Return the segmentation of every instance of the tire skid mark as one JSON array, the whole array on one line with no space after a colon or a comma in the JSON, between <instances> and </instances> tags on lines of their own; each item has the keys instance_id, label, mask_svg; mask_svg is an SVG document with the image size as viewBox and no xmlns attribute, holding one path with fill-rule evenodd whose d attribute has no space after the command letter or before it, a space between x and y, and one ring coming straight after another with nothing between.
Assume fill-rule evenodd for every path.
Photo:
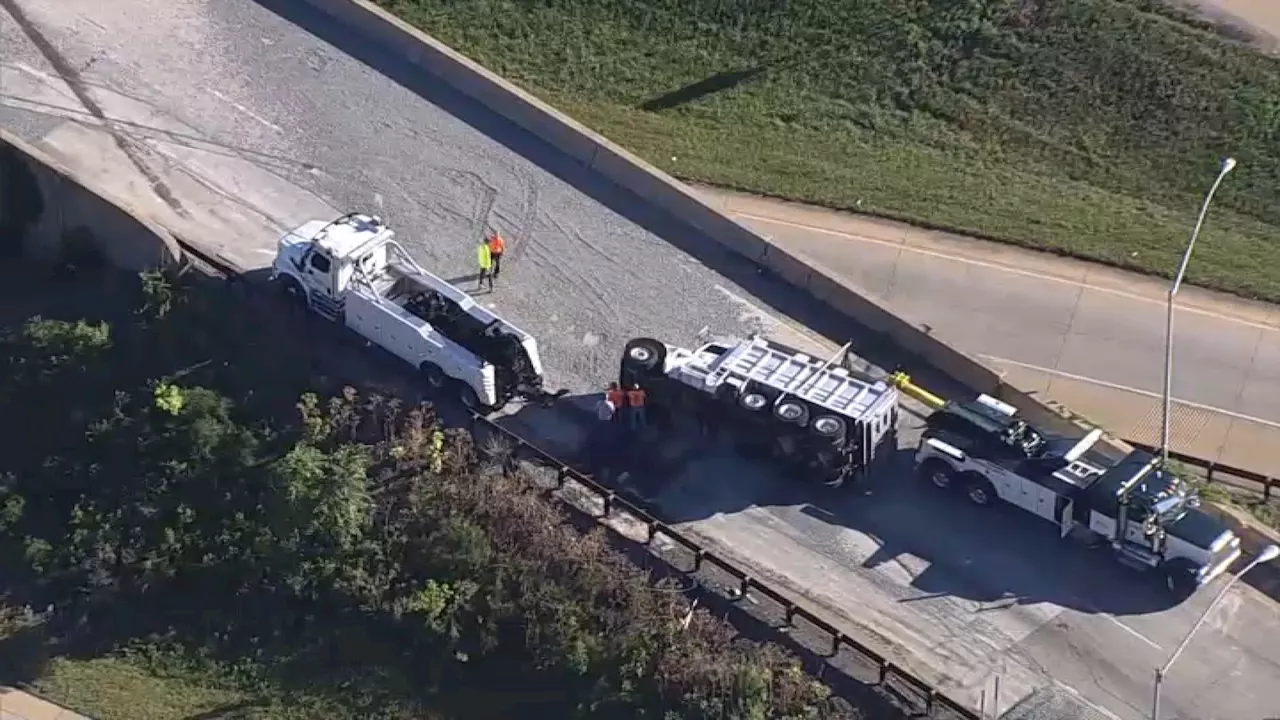
<instances>
[{"instance_id":1,"label":"tire skid mark","mask_svg":"<svg viewBox=\"0 0 1280 720\"><path fill-rule=\"evenodd\" d=\"M609 295L602 285L598 274L582 271L571 262L566 262L558 258L551 258L563 273L574 276L581 285L594 297L596 304L606 311L608 315L621 324L623 319L615 304L609 300ZM581 233L575 229L567 228L549 213L541 213L540 217L551 224L558 232L570 240L577 240L585 245L592 246L581 238ZM552 252L539 243L539 247L549 254Z\"/></svg>"}]
</instances>

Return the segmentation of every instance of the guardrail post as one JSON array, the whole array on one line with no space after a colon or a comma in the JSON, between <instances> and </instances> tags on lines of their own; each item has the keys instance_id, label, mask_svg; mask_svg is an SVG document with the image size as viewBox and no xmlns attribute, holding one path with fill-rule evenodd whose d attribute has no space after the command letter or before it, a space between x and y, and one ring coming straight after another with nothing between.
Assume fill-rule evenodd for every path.
<instances>
[{"instance_id":1,"label":"guardrail post","mask_svg":"<svg viewBox=\"0 0 1280 720\"><path fill-rule=\"evenodd\" d=\"M1263 486L1263 497L1264 501L1270 501L1272 493L1272 489L1276 482L1275 478L1267 477Z\"/></svg>"},{"instance_id":2,"label":"guardrail post","mask_svg":"<svg viewBox=\"0 0 1280 720\"><path fill-rule=\"evenodd\" d=\"M563 489L570 470L566 467L562 467L557 471L556 480L556 485L558 489Z\"/></svg>"},{"instance_id":3,"label":"guardrail post","mask_svg":"<svg viewBox=\"0 0 1280 720\"><path fill-rule=\"evenodd\" d=\"M650 522L646 522L646 545L649 545L653 543L658 527L655 523Z\"/></svg>"},{"instance_id":4,"label":"guardrail post","mask_svg":"<svg viewBox=\"0 0 1280 720\"><path fill-rule=\"evenodd\" d=\"M700 571L706 554L704 550L698 549L694 554L693 566L690 572L696 572Z\"/></svg>"},{"instance_id":5,"label":"guardrail post","mask_svg":"<svg viewBox=\"0 0 1280 720\"><path fill-rule=\"evenodd\" d=\"M784 615L787 626L792 627L795 625L794 620L798 610L797 606L788 602L784 608Z\"/></svg>"},{"instance_id":6,"label":"guardrail post","mask_svg":"<svg viewBox=\"0 0 1280 720\"><path fill-rule=\"evenodd\" d=\"M1210 462L1206 468L1206 483L1211 485L1214 481L1214 477L1216 468L1214 463Z\"/></svg>"},{"instance_id":7,"label":"guardrail post","mask_svg":"<svg viewBox=\"0 0 1280 720\"><path fill-rule=\"evenodd\" d=\"M610 517L613 507L613 503L616 498L615 493L608 493L602 497L602 513L601 518L606 519Z\"/></svg>"},{"instance_id":8,"label":"guardrail post","mask_svg":"<svg viewBox=\"0 0 1280 720\"><path fill-rule=\"evenodd\" d=\"M834 657L838 655L841 647L845 642L847 640L843 634L837 632L832 637L831 644L831 648L829 653L829 657Z\"/></svg>"},{"instance_id":9,"label":"guardrail post","mask_svg":"<svg viewBox=\"0 0 1280 720\"><path fill-rule=\"evenodd\" d=\"M891 664L887 662L881 662L878 669L878 677L877 684L882 685L886 683Z\"/></svg>"},{"instance_id":10,"label":"guardrail post","mask_svg":"<svg viewBox=\"0 0 1280 720\"><path fill-rule=\"evenodd\" d=\"M752 582L752 579L748 576L744 574L744 575L740 581L738 597L734 600L736 601L746 598Z\"/></svg>"}]
</instances>

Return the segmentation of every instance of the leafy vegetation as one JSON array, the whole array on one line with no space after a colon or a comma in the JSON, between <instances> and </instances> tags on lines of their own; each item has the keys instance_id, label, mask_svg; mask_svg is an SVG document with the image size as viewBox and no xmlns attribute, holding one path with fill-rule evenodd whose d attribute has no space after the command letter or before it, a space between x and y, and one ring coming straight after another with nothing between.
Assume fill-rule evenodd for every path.
<instances>
[{"instance_id":1,"label":"leafy vegetation","mask_svg":"<svg viewBox=\"0 0 1280 720\"><path fill-rule=\"evenodd\" d=\"M582 535L528 480L528 468L487 459L466 433L441 427L432 409L349 388L330 394L337 378L324 378L289 323L196 276L145 275L141 283L109 275L51 286L23 269L8 269L0 287L0 411L12 420L0 440L0 561L5 581L0 614L0 657L6 682L24 681L103 720L214 717L301 720L333 718L862 718L810 676L780 647L740 641L725 623L701 611L690 616L682 595L660 587L599 532Z\"/></svg>"},{"instance_id":2,"label":"leafy vegetation","mask_svg":"<svg viewBox=\"0 0 1280 720\"><path fill-rule=\"evenodd\" d=\"M1189 275L1197 283L1273 300L1280 299L1280 205L1280 62L1254 53L1152 0L495 0L377 0L384 6L541 96L680 178L931 224L1155 273L1171 273L1221 158L1232 154L1242 162L1220 193Z\"/></svg>"}]
</instances>

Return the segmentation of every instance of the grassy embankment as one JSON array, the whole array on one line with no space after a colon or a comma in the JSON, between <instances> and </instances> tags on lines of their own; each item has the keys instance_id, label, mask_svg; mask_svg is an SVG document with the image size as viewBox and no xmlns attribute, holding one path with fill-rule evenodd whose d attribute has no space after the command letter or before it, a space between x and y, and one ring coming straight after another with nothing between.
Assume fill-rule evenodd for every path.
<instances>
[{"instance_id":1,"label":"grassy embankment","mask_svg":"<svg viewBox=\"0 0 1280 720\"><path fill-rule=\"evenodd\" d=\"M1272 300L1280 298L1280 64L1175 16L1155 0L974 0L946 3L923 0L793 0L787 3L756 0L377 0L392 10L681 178L925 223L1155 273L1171 273L1221 156L1235 155L1242 163L1220 193L1189 276L1198 284ZM660 98L707 80L732 87L692 98Z\"/></svg>"}]
</instances>

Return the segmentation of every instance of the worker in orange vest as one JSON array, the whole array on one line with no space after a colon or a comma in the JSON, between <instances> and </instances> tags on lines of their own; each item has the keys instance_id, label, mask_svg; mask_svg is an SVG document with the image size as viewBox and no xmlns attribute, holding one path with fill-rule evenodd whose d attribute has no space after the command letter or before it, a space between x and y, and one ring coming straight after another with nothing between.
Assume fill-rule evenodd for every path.
<instances>
[{"instance_id":1,"label":"worker in orange vest","mask_svg":"<svg viewBox=\"0 0 1280 720\"><path fill-rule=\"evenodd\" d=\"M625 397L617 382L609 383L605 396L608 403L611 404L615 412L613 418L616 420L624 406Z\"/></svg>"},{"instance_id":2,"label":"worker in orange vest","mask_svg":"<svg viewBox=\"0 0 1280 720\"><path fill-rule=\"evenodd\" d=\"M646 406L647 394L638 384L633 384L632 388L626 392L627 410L630 426L633 431L637 431L647 426Z\"/></svg>"},{"instance_id":3,"label":"worker in orange vest","mask_svg":"<svg viewBox=\"0 0 1280 720\"><path fill-rule=\"evenodd\" d=\"M505 251L505 242L496 231L491 231L486 240L489 248L492 261L492 275L495 279L500 273L502 256Z\"/></svg>"}]
</instances>

